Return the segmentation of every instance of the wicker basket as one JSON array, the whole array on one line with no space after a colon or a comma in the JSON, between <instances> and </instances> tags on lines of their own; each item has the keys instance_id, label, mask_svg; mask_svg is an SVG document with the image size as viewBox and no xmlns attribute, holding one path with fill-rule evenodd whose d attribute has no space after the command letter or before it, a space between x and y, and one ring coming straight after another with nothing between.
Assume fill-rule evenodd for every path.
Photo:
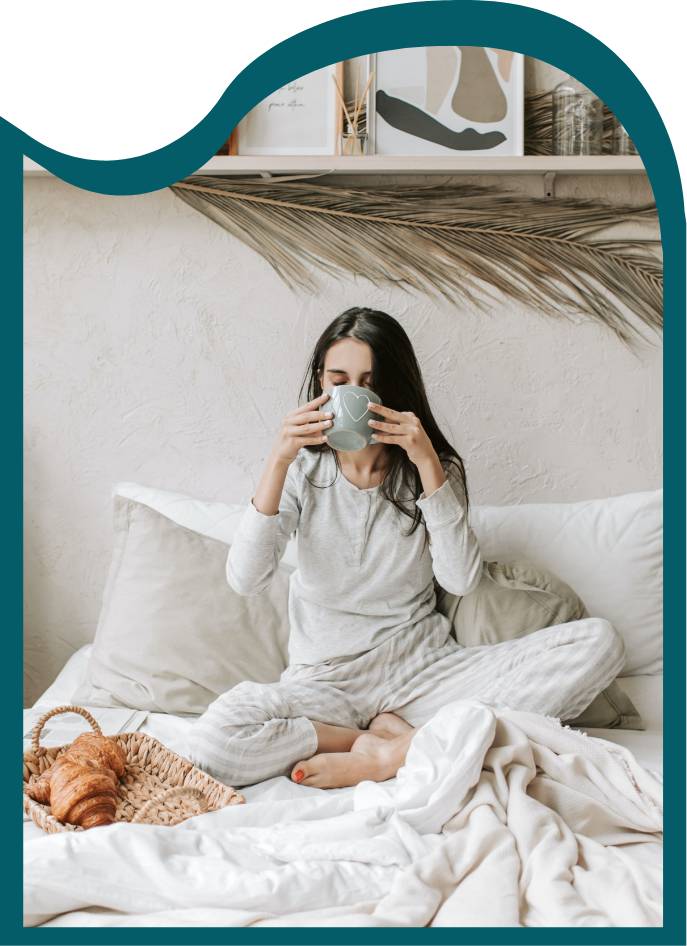
<instances>
[{"instance_id":1,"label":"wicker basket","mask_svg":"<svg viewBox=\"0 0 687 946\"><path fill-rule=\"evenodd\" d=\"M126 752L126 772L118 785L115 821L171 826L200 813L221 809L228 805L245 803L245 798L230 787L224 785L198 769L189 761L168 749L155 739L141 732L131 732L110 737ZM33 730L31 750L23 753L24 810L38 826L48 833L67 831L84 831L82 827L60 822L52 814L49 806L38 803L26 794L26 785L32 783L64 753L69 749L71 744L53 748L41 747L39 743L40 734L47 720L58 714L69 712L77 713L87 719L94 731L100 734L101 730L95 719L82 707L69 705L54 708L40 717Z\"/></svg>"}]
</instances>

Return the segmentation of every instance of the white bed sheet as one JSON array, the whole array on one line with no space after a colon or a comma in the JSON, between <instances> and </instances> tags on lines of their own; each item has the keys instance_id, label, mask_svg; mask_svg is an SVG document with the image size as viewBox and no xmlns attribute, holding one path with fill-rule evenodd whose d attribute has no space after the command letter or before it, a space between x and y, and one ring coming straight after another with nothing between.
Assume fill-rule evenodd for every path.
<instances>
[{"instance_id":1,"label":"white bed sheet","mask_svg":"<svg viewBox=\"0 0 687 946\"><path fill-rule=\"evenodd\" d=\"M163 926L355 926L494 925L490 890L510 868L506 857L491 878L483 872L474 894L462 883L433 919L435 908L423 901L412 875L451 844L440 827L475 773L465 781L465 771L482 765L481 754L491 741L483 723L456 719L447 745L447 725L441 722L432 742L429 724L424 731L424 777L392 779L385 783L324 791L277 777L242 790L248 804L192 819L175 829L162 829L162 838L138 832L102 835L77 836L78 848L66 850L74 841L72 834L47 837L31 820L24 816L25 859L29 866L25 926ZM605 848L593 840L580 839L582 855L576 871L577 895L585 901L581 913L566 913L568 894L549 918L533 909L524 925L586 925L589 907L595 915L595 889L600 884L599 919L592 926L660 925L662 849L659 841L606 840L619 847ZM662 704L660 676L624 679L623 684L650 728L645 732L597 730L591 734L629 749L643 767L661 773ZM91 650L90 644L74 654L55 681L34 705L48 708L69 702L84 676ZM186 737L194 719L150 713L139 728L182 755L186 755ZM170 856L173 863L183 856L190 881L198 892L184 902L184 883L171 901L167 886L175 884L175 871L166 872ZM212 892L216 869L207 867L213 857L228 887ZM131 864L148 863L136 886L129 882ZM479 863L493 863L502 847L491 845ZM112 896L112 871L121 878L122 896ZM421 800L414 813L408 798L408 784ZM469 916L473 903L485 898L472 921ZM552 891L541 892L541 903L550 904ZM454 703L446 712L463 713L467 710ZM435 882L435 887L456 882L449 877ZM635 787L646 777L634 769ZM400 820L389 808L406 809ZM635 763L631 757L623 763L628 773ZM545 871L538 883L547 883Z\"/></svg>"},{"instance_id":2,"label":"white bed sheet","mask_svg":"<svg viewBox=\"0 0 687 946\"><path fill-rule=\"evenodd\" d=\"M573 926L657 926L661 924L661 787L625 750L582 736L538 715L493 711L468 700L447 706L417 734L397 779L328 792L298 786L281 777L246 790L248 803L194 818L172 829L121 824L95 832L28 835L25 850L25 925L64 926ZM148 729L181 748L190 720L148 718ZM523 876L528 878L525 896L521 890Z\"/></svg>"}]
</instances>

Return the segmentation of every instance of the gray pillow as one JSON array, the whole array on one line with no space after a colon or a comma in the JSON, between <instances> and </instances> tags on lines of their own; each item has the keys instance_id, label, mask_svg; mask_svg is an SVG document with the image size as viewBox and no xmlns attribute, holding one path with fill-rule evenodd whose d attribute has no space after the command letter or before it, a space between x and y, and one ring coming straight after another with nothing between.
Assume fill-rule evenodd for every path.
<instances>
[{"instance_id":1,"label":"gray pillow","mask_svg":"<svg viewBox=\"0 0 687 946\"><path fill-rule=\"evenodd\" d=\"M451 594L437 586L437 609L448 617L457 641L465 646L491 645L526 636L543 628L589 617L587 609L573 589L549 569L525 559L502 563L484 562L480 582L474 591L462 597ZM565 722L580 728L625 729L644 729L639 712L614 680L577 718Z\"/></svg>"},{"instance_id":2,"label":"gray pillow","mask_svg":"<svg viewBox=\"0 0 687 946\"><path fill-rule=\"evenodd\" d=\"M230 588L226 579L226 562L229 545L179 525L144 504L119 496L115 497L115 548L86 681L73 696L75 703L98 706L125 706L177 715L201 715L215 698L245 679L265 683L277 681L288 662L288 578L293 568L282 565L268 589L256 597L241 597Z\"/></svg>"}]
</instances>

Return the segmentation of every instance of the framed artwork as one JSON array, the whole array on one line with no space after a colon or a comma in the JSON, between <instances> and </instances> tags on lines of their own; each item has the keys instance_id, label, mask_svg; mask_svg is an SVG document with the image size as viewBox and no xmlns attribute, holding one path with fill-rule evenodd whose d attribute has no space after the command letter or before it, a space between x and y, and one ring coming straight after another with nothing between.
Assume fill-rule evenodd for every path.
<instances>
[{"instance_id":1,"label":"framed artwork","mask_svg":"<svg viewBox=\"0 0 687 946\"><path fill-rule=\"evenodd\" d=\"M524 67L522 54L495 48L468 46L434 46L389 50L371 55L369 69L375 73L374 93L371 97L374 114L369 122L371 136L370 151L377 154L392 155L523 155Z\"/></svg>"},{"instance_id":2,"label":"framed artwork","mask_svg":"<svg viewBox=\"0 0 687 946\"><path fill-rule=\"evenodd\" d=\"M342 113L332 76L343 86L343 63L338 63L312 72L279 88L250 111L236 127L238 155L337 155L342 127Z\"/></svg>"}]
</instances>

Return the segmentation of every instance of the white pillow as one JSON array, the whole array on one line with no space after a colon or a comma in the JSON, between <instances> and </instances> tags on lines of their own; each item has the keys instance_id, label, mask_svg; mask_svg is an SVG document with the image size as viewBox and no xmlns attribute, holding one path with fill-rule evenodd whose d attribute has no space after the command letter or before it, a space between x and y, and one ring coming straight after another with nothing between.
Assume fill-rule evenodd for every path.
<instances>
[{"instance_id":1,"label":"white pillow","mask_svg":"<svg viewBox=\"0 0 687 946\"><path fill-rule=\"evenodd\" d=\"M620 676L662 673L663 615L663 490L570 504L527 504L503 507L484 506L471 508L471 521L485 560L500 562L523 558L542 564L556 573L575 590L591 614L608 619L625 639L626 663Z\"/></svg>"},{"instance_id":2,"label":"white pillow","mask_svg":"<svg viewBox=\"0 0 687 946\"><path fill-rule=\"evenodd\" d=\"M526 504L514 506L477 506L471 508L471 522L480 542L484 560L500 562L523 558L542 564L556 573L576 591L592 615L608 619L623 636L626 647L626 664L620 676L662 673L663 613L662 563L663 559L663 490L570 504ZM148 505L182 525L230 543L246 506L200 501L184 495L146 487L133 483L119 483L114 492ZM283 561L297 568L297 546L295 538L288 545Z\"/></svg>"},{"instance_id":3,"label":"white pillow","mask_svg":"<svg viewBox=\"0 0 687 946\"><path fill-rule=\"evenodd\" d=\"M50 686L34 703L34 707L44 707L51 708L61 705L70 705L73 701L73 694L83 683L86 679L89 663L93 648L93 644L91 643L83 646L73 653L56 678Z\"/></svg>"},{"instance_id":4,"label":"white pillow","mask_svg":"<svg viewBox=\"0 0 687 946\"><path fill-rule=\"evenodd\" d=\"M246 679L261 683L276 682L288 664L288 584L292 567L281 565L269 587L259 595L241 596L231 589L226 579L227 543L183 526L148 505L117 494L114 500L115 538L113 556L86 679L72 697L78 705L123 706L176 715L199 715L220 695Z\"/></svg>"},{"instance_id":5,"label":"white pillow","mask_svg":"<svg viewBox=\"0 0 687 946\"><path fill-rule=\"evenodd\" d=\"M120 495L144 504L158 511L178 524L228 544L232 542L236 530L247 508L245 504L229 504L198 500L181 493L175 493L152 488L129 482L122 482L114 485L113 490L114 495ZM297 568L297 543L295 537L288 544L282 562Z\"/></svg>"}]
</instances>

